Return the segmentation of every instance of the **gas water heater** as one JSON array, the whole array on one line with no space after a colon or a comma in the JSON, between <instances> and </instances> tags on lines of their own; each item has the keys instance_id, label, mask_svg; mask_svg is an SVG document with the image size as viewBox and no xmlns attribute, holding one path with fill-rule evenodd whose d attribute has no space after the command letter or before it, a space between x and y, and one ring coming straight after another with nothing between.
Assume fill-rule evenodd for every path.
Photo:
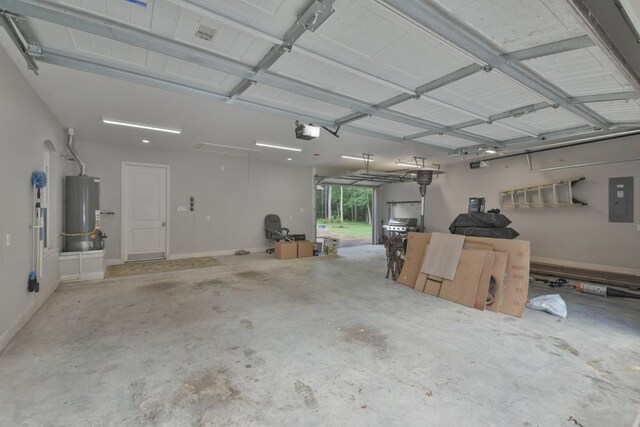
<instances>
[{"instance_id":1,"label":"gas water heater","mask_svg":"<svg viewBox=\"0 0 640 427\"><path fill-rule=\"evenodd\" d=\"M79 156L74 144L74 129L69 127L67 146L73 157L80 167L80 174L76 176L65 176L65 215L64 252L99 250L104 249L104 240L107 236L103 232L101 228L100 211L100 179L86 175L86 166Z\"/></svg>"}]
</instances>

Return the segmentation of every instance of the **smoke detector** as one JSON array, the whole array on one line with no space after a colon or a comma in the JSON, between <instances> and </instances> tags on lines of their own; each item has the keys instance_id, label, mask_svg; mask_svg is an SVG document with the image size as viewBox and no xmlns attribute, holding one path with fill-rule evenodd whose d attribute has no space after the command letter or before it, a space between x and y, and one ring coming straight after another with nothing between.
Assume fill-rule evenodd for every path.
<instances>
[{"instance_id":1,"label":"smoke detector","mask_svg":"<svg viewBox=\"0 0 640 427\"><path fill-rule=\"evenodd\" d=\"M214 29L210 27L201 24L195 34L195 36L206 41L211 41L215 35L217 31Z\"/></svg>"}]
</instances>

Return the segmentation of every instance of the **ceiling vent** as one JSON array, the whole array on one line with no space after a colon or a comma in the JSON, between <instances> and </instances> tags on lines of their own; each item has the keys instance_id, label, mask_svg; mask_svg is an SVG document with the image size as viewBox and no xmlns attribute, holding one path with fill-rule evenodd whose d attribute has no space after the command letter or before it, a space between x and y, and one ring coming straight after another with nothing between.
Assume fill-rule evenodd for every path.
<instances>
[{"instance_id":1,"label":"ceiling vent","mask_svg":"<svg viewBox=\"0 0 640 427\"><path fill-rule=\"evenodd\" d=\"M211 41L215 35L216 34L216 30L210 27L201 24L195 34L195 36L206 41Z\"/></svg>"}]
</instances>

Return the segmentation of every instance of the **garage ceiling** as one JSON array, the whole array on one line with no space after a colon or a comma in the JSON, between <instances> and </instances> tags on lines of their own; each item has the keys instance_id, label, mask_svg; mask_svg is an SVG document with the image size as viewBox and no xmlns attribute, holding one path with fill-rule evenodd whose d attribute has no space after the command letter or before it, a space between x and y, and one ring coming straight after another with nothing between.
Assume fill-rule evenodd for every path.
<instances>
[{"instance_id":1,"label":"garage ceiling","mask_svg":"<svg viewBox=\"0 0 640 427\"><path fill-rule=\"evenodd\" d=\"M254 110L336 128L373 138L407 145L397 155L437 153L443 158L465 152L481 153L488 148L510 150L544 144L554 140L597 135L611 135L640 129L640 106L636 76L618 66L567 0L449 0L429 1L407 0L253 0L233 1L181 0L60 0L0 0L0 9L7 11L5 26L17 29L39 63L44 63L42 76L61 66ZM121 118L144 123L140 118L123 109ZM196 34L213 30L213 38L205 41ZM191 112L175 112L177 121ZM109 115L116 118L119 111L110 111ZM341 138L326 143L341 144ZM171 94L167 92L167 104L171 104Z\"/></svg>"}]
</instances>

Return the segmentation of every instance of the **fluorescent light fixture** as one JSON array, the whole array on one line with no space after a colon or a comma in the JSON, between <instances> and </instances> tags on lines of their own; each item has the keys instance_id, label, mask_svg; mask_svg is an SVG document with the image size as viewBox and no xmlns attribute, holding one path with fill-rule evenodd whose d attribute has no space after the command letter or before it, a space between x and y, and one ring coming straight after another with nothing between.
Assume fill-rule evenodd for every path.
<instances>
[{"instance_id":1,"label":"fluorescent light fixture","mask_svg":"<svg viewBox=\"0 0 640 427\"><path fill-rule=\"evenodd\" d=\"M410 167L418 168L423 167L414 163L414 164L402 162L397 162L395 163L397 166L401 166Z\"/></svg>"},{"instance_id":2,"label":"fluorescent light fixture","mask_svg":"<svg viewBox=\"0 0 640 427\"><path fill-rule=\"evenodd\" d=\"M180 134L182 129L172 128L167 128L150 125L140 123L130 122L102 117L102 123L109 124L136 128L176 134Z\"/></svg>"},{"instance_id":3,"label":"fluorescent light fixture","mask_svg":"<svg viewBox=\"0 0 640 427\"><path fill-rule=\"evenodd\" d=\"M150 142L150 140L146 139L142 139L141 142L145 144L151 143Z\"/></svg>"},{"instance_id":4,"label":"fluorescent light fixture","mask_svg":"<svg viewBox=\"0 0 640 427\"><path fill-rule=\"evenodd\" d=\"M301 152L303 150L302 149L291 147L277 145L256 141L255 144L257 146L269 148L279 149L297 152Z\"/></svg>"},{"instance_id":5,"label":"fluorescent light fixture","mask_svg":"<svg viewBox=\"0 0 640 427\"><path fill-rule=\"evenodd\" d=\"M364 161L362 160L374 161L374 159L372 158L366 159L362 157L358 157L352 156L342 155L341 158L346 159L353 160L357 160Z\"/></svg>"},{"instance_id":6,"label":"fluorescent light fixture","mask_svg":"<svg viewBox=\"0 0 640 427\"><path fill-rule=\"evenodd\" d=\"M220 144L216 144L207 142L202 142L197 145L195 150L201 150L205 151L211 149L211 148L218 149L218 148L235 150L246 151L257 152L261 152L262 150L251 148L240 147Z\"/></svg>"},{"instance_id":7,"label":"fluorescent light fixture","mask_svg":"<svg viewBox=\"0 0 640 427\"><path fill-rule=\"evenodd\" d=\"M484 153L489 154L495 154L498 152L494 149L488 149L484 151L486 152Z\"/></svg>"},{"instance_id":8,"label":"fluorescent light fixture","mask_svg":"<svg viewBox=\"0 0 640 427\"><path fill-rule=\"evenodd\" d=\"M292 158L287 158L288 161L292 161Z\"/></svg>"}]
</instances>

